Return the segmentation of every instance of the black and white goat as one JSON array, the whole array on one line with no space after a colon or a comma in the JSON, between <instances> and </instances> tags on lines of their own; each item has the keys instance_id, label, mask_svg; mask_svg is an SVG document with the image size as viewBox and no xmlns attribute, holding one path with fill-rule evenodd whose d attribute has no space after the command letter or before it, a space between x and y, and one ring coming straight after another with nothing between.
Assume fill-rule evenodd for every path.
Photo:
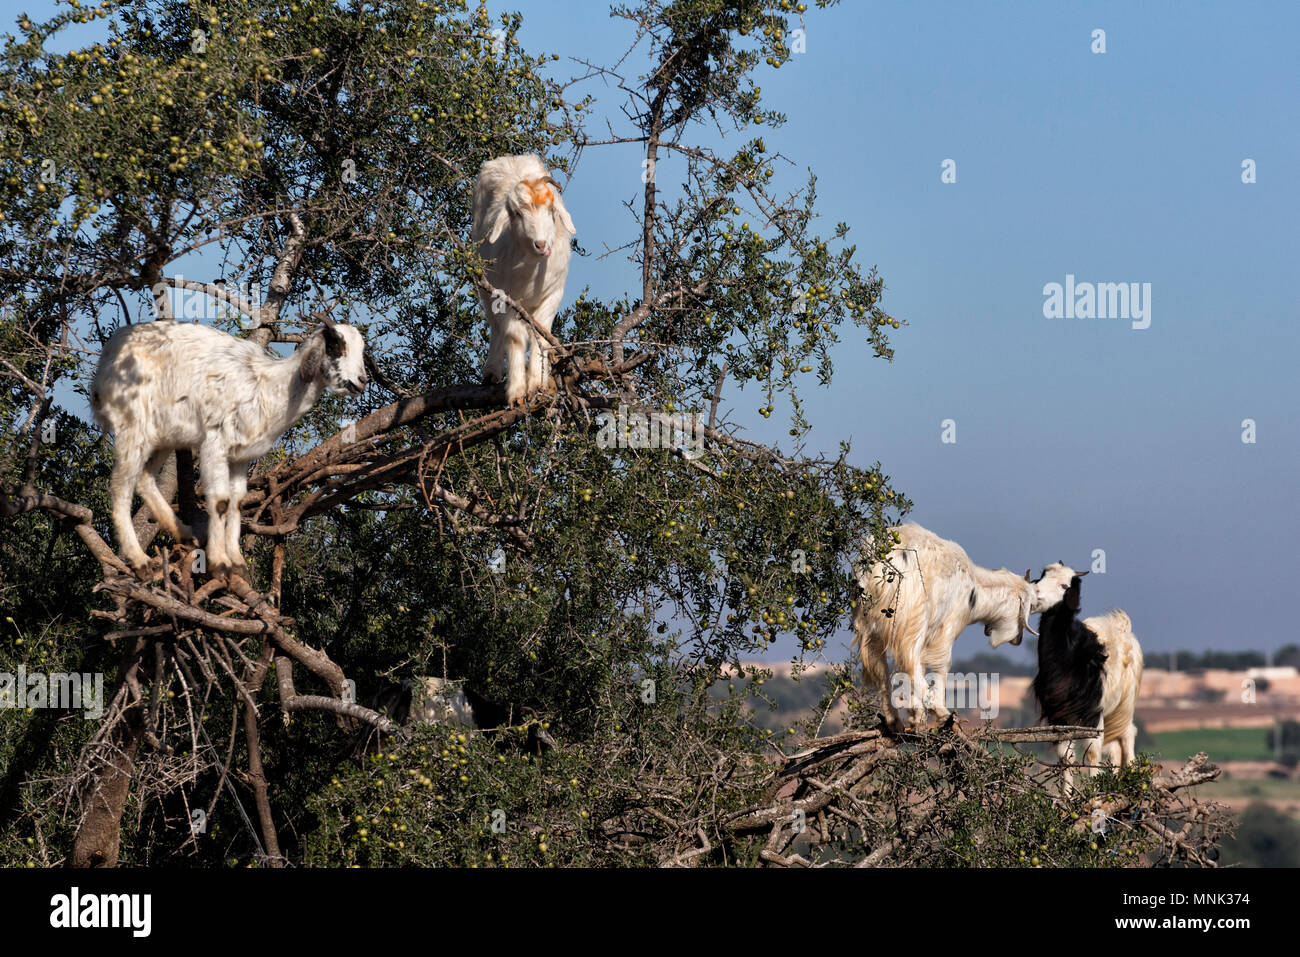
<instances>
[{"instance_id":1,"label":"black and white goat","mask_svg":"<svg viewBox=\"0 0 1300 957\"><path fill-rule=\"evenodd\" d=\"M1127 614L1119 609L1080 621L1077 616L1081 603L1081 579L1084 575L1059 562L1046 567L1036 584L1035 608L1041 610L1038 646L1039 669L1032 686L1045 722L1052 724L1097 727L1098 735L1088 740L1085 755L1086 774L1096 774L1103 754L1120 767L1134 760L1136 729L1133 718L1143 670L1143 656ZM1065 781L1070 784L1074 744L1068 741L1057 743L1058 759L1066 766Z\"/></svg>"}]
</instances>

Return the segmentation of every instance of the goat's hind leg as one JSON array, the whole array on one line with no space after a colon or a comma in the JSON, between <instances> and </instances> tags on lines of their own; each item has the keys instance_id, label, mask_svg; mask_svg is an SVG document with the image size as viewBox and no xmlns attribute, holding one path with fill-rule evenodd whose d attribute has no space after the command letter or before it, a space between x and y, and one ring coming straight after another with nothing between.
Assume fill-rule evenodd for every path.
<instances>
[{"instance_id":1,"label":"goat's hind leg","mask_svg":"<svg viewBox=\"0 0 1300 957\"><path fill-rule=\"evenodd\" d=\"M109 490L110 507L114 528L122 556L137 574L144 578L149 568L149 560L140 545L135 533L131 515L132 498L146 460L145 450L125 448L120 445L115 452L115 460Z\"/></svg>"},{"instance_id":2,"label":"goat's hind leg","mask_svg":"<svg viewBox=\"0 0 1300 957\"><path fill-rule=\"evenodd\" d=\"M1137 729L1135 724L1131 722L1119 740L1120 748L1120 766L1126 766L1133 763L1135 758L1135 749Z\"/></svg>"},{"instance_id":3,"label":"goat's hind leg","mask_svg":"<svg viewBox=\"0 0 1300 957\"><path fill-rule=\"evenodd\" d=\"M151 455L139 477L137 484L137 490L161 529L178 542L194 539L194 532L188 525L179 521L170 505L162 495L157 483L157 477L172 453L168 450L158 450Z\"/></svg>"}]
</instances>

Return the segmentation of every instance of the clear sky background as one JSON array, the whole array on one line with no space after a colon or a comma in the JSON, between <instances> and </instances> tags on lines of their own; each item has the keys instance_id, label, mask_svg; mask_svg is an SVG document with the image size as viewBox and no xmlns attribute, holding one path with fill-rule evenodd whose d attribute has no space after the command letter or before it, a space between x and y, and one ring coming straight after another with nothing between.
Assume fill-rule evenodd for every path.
<instances>
[{"instance_id":1,"label":"clear sky background","mask_svg":"<svg viewBox=\"0 0 1300 957\"><path fill-rule=\"evenodd\" d=\"M806 384L813 447L829 451L850 437L858 464L880 463L915 504L911 518L960 543L981 564L1024 571L1060 559L1081 569L1103 548L1108 570L1085 581L1084 613L1124 607L1149 657L1176 648L1269 649L1300 640L1294 622L1300 528L1295 496L1300 463L1296 212L1300 209L1300 71L1295 50L1300 4L1278 3L848 3L806 15L807 50L778 71L760 70L765 105L786 112L790 122L764 139L796 162L778 181L794 189L814 169L826 235L843 219L863 265L878 264L887 287L884 308L910 324L893 335L895 361L872 360L864 340L849 338L835 352L837 376L828 390ZM633 37L601 0L489 0L493 12L520 9L525 50L561 54L556 76L579 70L570 57L612 63ZM565 194L583 246L594 253L633 239L635 227L622 204L640 191L641 152L627 146L587 149ZM1043 287L1069 274L1081 281L1151 283L1151 326L1137 331L1120 319L1045 319ZM568 303L584 288L617 297L635 288L625 258L590 256L571 264ZM780 408L770 421L757 416L758 394L727 392L737 420L767 441L786 439ZM602 134L606 115L622 133L619 91L588 83L598 100L592 135ZM5 30L22 9L37 16L49 5L0 0ZM958 658L989 647L978 629L969 629L956 646ZM669 191L681 169L670 158L659 165L659 184ZM1242 443L1242 419L1256 420L1257 443ZM1242 184L1241 163L1256 161L1258 183ZM957 443L940 442L944 419L956 420ZM1107 52L1091 53L1092 30L1105 29ZM956 161L957 183L940 182L945 159Z\"/></svg>"},{"instance_id":2,"label":"clear sky background","mask_svg":"<svg viewBox=\"0 0 1300 957\"><path fill-rule=\"evenodd\" d=\"M826 233L844 219L864 265L878 264L887 286L884 307L910 324L894 334L895 361L872 360L862 340L840 344L832 387L807 392L814 446L830 451L847 436L861 465L878 460L915 505L911 518L960 543L980 564L1038 571L1052 560L1088 568L1094 549L1105 549L1107 570L1085 581L1084 614L1126 608L1148 655L1177 648L1268 649L1299 640L1294 622L1300 528L1295 497L1300 460L1296 211L1300 209L1300 77L1295 50L1300 5L1289 3L850 3L806 16L807 52L759 77L766 105L786 112L790 122L765 140L794 160L788 186L815 170ZM639 192L640 152L631 146L587 150L565 195L585 249L626 243L634 229L622 202ZM561 54L557 72L572 75L571 57L610 61L631 41L628 23L606 17L604 3L508 0L490 6L524 12L523 48ZM1120 319L1045 319L1043 287L1069 274L1081 281L1151 283L1151 326L1139 331ZM627 261L591 257L570 266L569 301L585 285L606 296L632 289ZM758 395L731 391L737 419L761 437L783 438L786 422L757 416ZM600 115L619 122L617 91L590 85ZM989 646L973 627L955 647L958 658ZM670 160L657 170L663 189L681 180ZM956 420L957 443L941 443L941 421ZM1106 30L1106 53L1091 53L1092 30ZM1242 420L1256 420L1257 443L1242 443ZM957 183L941 183L943 160L956 161ZM1245 158L1257 164L1257 183L1241 183Z\"/></svg>"}]
</instances>

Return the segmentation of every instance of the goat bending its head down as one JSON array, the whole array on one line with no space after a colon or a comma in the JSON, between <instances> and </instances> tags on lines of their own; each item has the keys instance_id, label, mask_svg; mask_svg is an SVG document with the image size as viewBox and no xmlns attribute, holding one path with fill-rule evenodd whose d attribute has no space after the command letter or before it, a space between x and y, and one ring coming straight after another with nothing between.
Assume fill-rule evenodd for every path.
<instances>
[{"instance_id":1,"label":"goat bending its head down","mask_svg":"<svg viewBox=\"0 0 1300 957\"><path fill-rule=\"evenodd\" d=\"M888 659L892 657L896 674L905 678L910 690L905 696L914 726L924 723L927 706L942 721L951 713L943 701L927 701L928 675L935 676L935 688L945 687L954 642L966 626L981 622L993 648L1005 643L1020 644L1034 604L1034 584L1005 569L993 571L975 564L957 543L945 540L915 523L907 523L893 530L900 538L886 562L879 562L858 575L862 593L855 605L853 622L866 683L878 689L887 723L896 731L902 724L893 703Z\"/></svg>"},{"instance_id":2,"label":"goat bending its head down","mask_svg":"<svg viewBox=\"0 0 1300 957\"><path fill-rule=\"evenodd\" d=\"M473 238L486 262L485 278L491 286L526 308L541 328L549 332L563 296L570 258L570 239L577 231L562 199L560 189L538 156L528 154L490 159L480 169L474 188ZM522 402L526 394L542 388L547 374L543 345L530 324L498 295L480 291L480 297L490 329L490 347L483 378L489 382L505 381L507 401L513 406Z\"/></svg>"},{"instance_id":3,"label":"goat bending its head down","mask_svg":"<svg viewBox=\"0 0 1300 957\"><path fill-rule=\"evenodd\" d=\"M363 364L364 338L356 328L326 320L290 357L276 360L255 344L201 324L158 321L120 328L105 345L91 387L91 409L100 425L115 435L115 459L110 491L112 516L122 556L141 574L149 563L134 533L130 512L132 495L137 489L160 527L175 539L193 538L193 531L180 523L157 487L156 477L172 451L184 448L198 452L208 516L207 560L218 575L245 565L239 548L240 517L239 504L246 491L248 466L271 449L282 434L312 408L324 390L359 396L369 382Z\"/></svg>"}]
</instances>

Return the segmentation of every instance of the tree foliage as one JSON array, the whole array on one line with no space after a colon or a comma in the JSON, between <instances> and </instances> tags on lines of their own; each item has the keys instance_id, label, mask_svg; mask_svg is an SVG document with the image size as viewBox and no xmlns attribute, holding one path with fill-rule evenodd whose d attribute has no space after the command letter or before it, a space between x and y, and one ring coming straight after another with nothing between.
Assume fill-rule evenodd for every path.
<instances>
[{"instance_id":1,"label":"tree foliage","mask_svg":"<svg viewBox=\"0 0 1300 957\"><path fill-rule=\"evenodd\" d=\"M108 673L104 720L37 710L4 722L0 815L6 863L618 864L759 862L761 838L738 822L766 799L791 742L748 721L754 659L790 637L809 660L844 626L855 594L852 562L888 545L887 527L909 507L881 469L807 451L802 394L833 379L830 349L847 332L868 355L891 357L881 277L858 266L845 223L818 233L814 178L791 186L789 161L763 139L784 118L762 107L757 75L786 63L801 3L650 0L612 11L627 24L629 53L614 63L579 63L574 81L557 81L553 58L519 48L520 18L450 1L112 0L92 9L75 1L48 20L22 17L0 66L0 341L4 341L0 593L7 617L0 667ZM360 401L323 400L254 471L243 507L250 581L208 581L187 544L157 541L151 580L134 581L110 552L103 497L112 450L84 418L84 390L102 340L123 322L204 320L281 352L303 339L323 309L366 330L373 386ZM629 154L632 225L625 247L639 279L623 296L605 299L584 290L585 256L576 256L555 331L552 385L520 411L476 379L487 342L477 299L483 265L466 242L473 174L492 155L537 151L562 177L579 178L588 148ZM399 733L371 703L387 689L420 674L457 678L507 708L510 720L493 736L434 727ZM790 409L788 442L773 447L744 438L721 398L757 394L760 415ZM634 415L651 412L698 416L700 447L646 447ZM182 510L199 526L191 462L179 455L175 475ZM622 119L594 132L595 91L617 91ZM541 756L528 745L529 726L543 726L559 746ZM670 184L657 171L666 155L685 160ZM634 427L602 442L621 411ZM850 689L840 672L826 700ZM102 39L80 45L90 23Z\"/></svg>"}]
</instances>

